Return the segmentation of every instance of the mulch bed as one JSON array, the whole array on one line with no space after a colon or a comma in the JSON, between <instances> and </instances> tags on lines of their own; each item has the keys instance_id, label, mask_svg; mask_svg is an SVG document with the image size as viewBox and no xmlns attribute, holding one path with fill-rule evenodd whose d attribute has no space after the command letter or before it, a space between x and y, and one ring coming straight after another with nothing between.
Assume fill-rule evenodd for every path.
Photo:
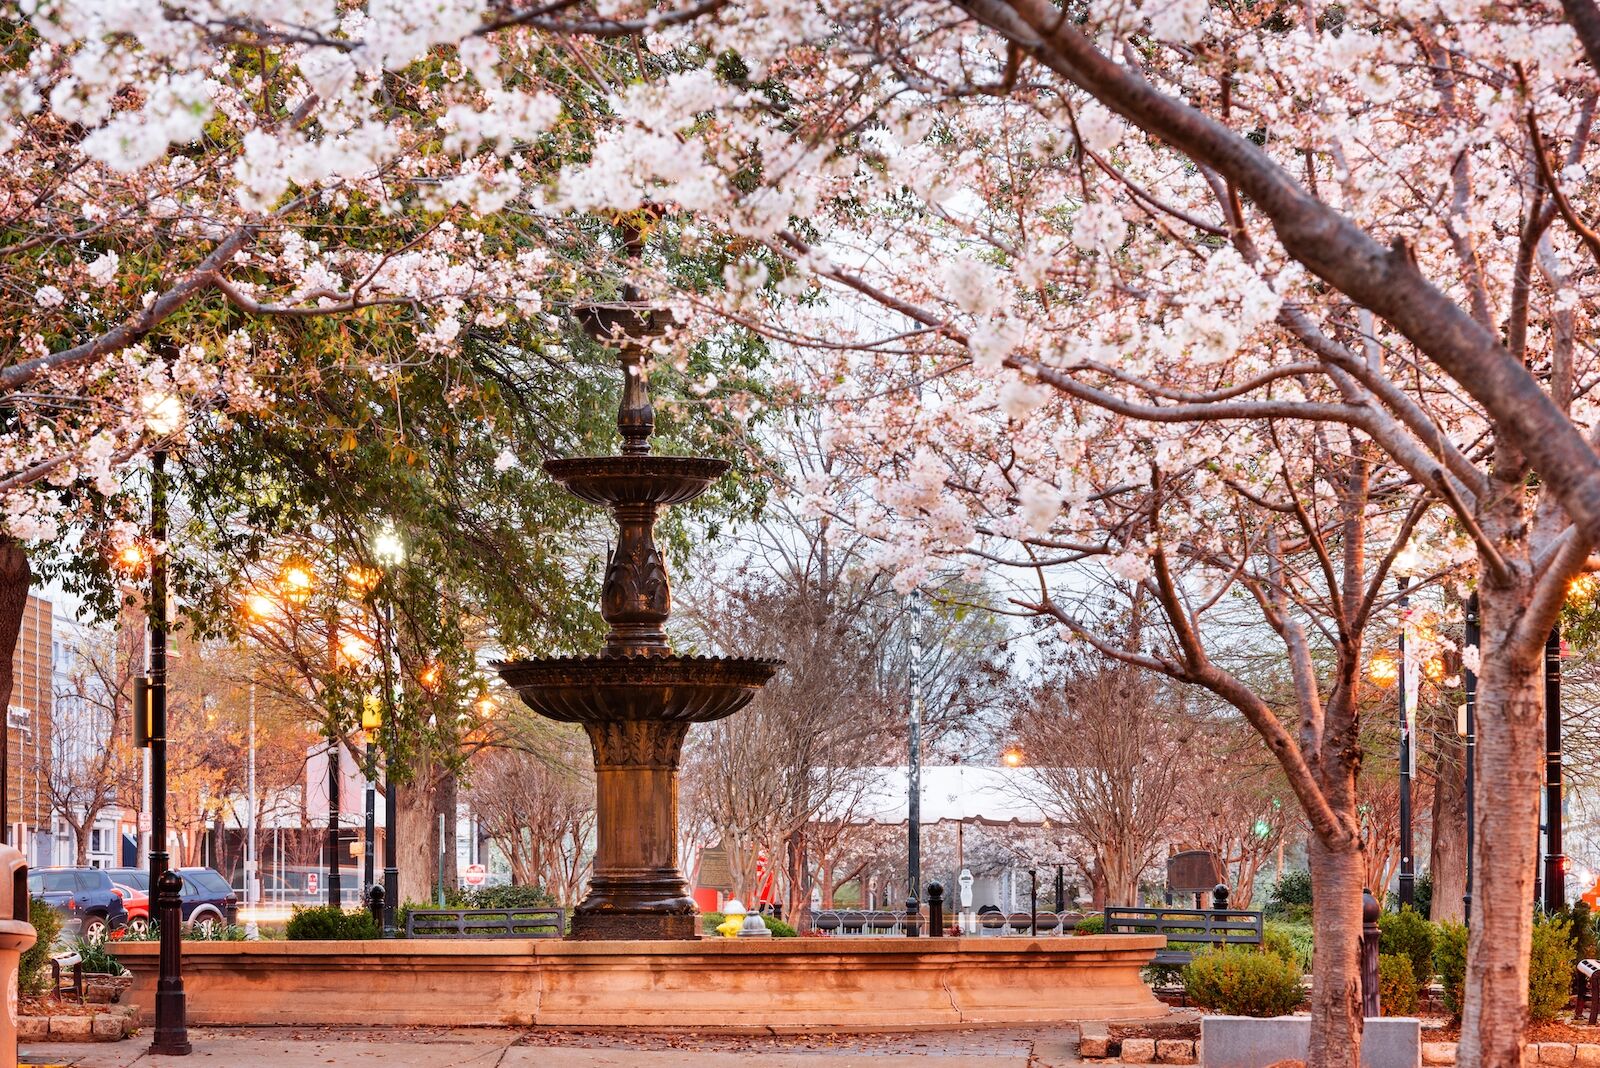
<instances>
[{"instance_id":1,"label":"mulch bed","mask_svg":"<svg viewBox=\"0 0 1600 1068\"><path fill-rule=\"evenodd\" d=\"M41 996L35 995L22 995L19 999L18 1015L40 1017L92 1015L109 1011L113 1007L100 1003L92 1003L69 994L65 995L46 994Z\"/></svg>"},{"instance_id":2,"label":"mulch bed","mask_svg":"<svg viewBox=\"0 0 1600 1068\"><path fill-rule=\"evenodd\" d=\"M1524 1041L1531 1043L1600 1043L1600 1026L1590 1026L1585 1023L1577 1023L1569 1019L1562 1018L1551 1022L1529 1025L1524 1032ZM1424 1019L1420 1038L1424 1042L1458 1042L1460 1037L1460 1025L1447 1019L1428 1020Z\"/></svg>"},{"instance_id":3,"label":"mulch bed","mask_svg":"<svg viewBox=\"0 0 1600 1068\"><path fill-rule=\"evenodd\" d=\"M1110 1038L1117 1040L1128 1038L1179 1039L1197 1040L1200 1036L1200 1024L1196 1021L1176 1021L1170 1022L1115 1024L1110 1025L1108 1032Z\"/></svg>"}]
</instances>

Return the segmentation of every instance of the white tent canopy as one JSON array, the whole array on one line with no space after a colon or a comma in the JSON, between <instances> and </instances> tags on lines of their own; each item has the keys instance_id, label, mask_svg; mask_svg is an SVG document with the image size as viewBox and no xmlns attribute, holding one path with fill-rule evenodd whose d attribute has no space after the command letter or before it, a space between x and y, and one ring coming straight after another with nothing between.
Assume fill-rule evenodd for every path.
<instances>
[{"instance_id":1,"label":"white tent canopy","mask_svg":"<svg viewBox=\"0 0 1600 1068\"><path fill-rule=\"evenodd\" d=\"M1035 799L1049 793L1035 771L1029 768L993 767L961 765L934 765L921 768L921 822L925 825L945 822L996 825L1040 826L1047 822ZM835 811L843 813L848 822L855 824L905 824L908 818L909 770L904 766L867 768L860 789L836 797Z\"/></svg>"}]
</instances>

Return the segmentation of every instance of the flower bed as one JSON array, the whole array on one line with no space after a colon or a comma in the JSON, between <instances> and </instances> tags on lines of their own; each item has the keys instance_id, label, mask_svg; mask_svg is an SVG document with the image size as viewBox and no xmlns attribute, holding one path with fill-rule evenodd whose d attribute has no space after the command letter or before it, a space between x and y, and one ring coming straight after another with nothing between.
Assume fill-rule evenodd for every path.
<instances>
[{"instance_id":1,"label":"flower bed","mask_svg":"<svg viewBox=\"0 0 1600 1068\"><path fill-rule=\"evenodd\" d=\"M138 1007L133 1005L104 1006L68 997L48 995L40 997L25 996L20 999L18 1010L17 1033L19 1041L86 1042L118 1041L132 1036L137 1029Z\"/></svg>"}]
</instances>

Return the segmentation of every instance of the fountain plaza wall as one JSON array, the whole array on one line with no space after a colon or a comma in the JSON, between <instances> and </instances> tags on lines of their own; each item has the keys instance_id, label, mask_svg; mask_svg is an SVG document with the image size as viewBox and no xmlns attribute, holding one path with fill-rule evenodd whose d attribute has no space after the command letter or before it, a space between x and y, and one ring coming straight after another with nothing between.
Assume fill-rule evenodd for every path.
<instances>
[{"instance_id":1,"label":"fountain plaza wall","mask_svg":"<svg viewBox=\"0 0 1600 1068\"><path fill-rule=\"evenodd\" d=\"M403 940L340 942L197 942L184 944L183 969L191 1025L414 1025L690 1028L730 1031L861 1030L1154 1018L1167 1011L1140 978L1140 970L1165 943L1160 936L1102 935L1058 938L845 938L604 942L541 940ZM149 1013L154 1000L158 944L129 942L114 949L136 978L130 999Z\"/></svg>"}]
</instances>

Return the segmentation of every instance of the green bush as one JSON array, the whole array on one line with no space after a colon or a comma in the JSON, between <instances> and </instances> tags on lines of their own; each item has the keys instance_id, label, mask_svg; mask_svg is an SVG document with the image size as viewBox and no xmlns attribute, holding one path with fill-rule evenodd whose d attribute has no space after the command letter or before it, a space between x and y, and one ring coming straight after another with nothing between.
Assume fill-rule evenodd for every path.
<instances>
[{"instance_id":1,"label":"green bush","mask_svg":"<svg viewBox=\"0 0 1600 1068\"><path fill-rule=\"evenodd\" d=\"M1410 956L1398 953L1379 953L1379 994L1381 1014L1387 1016L1411 1016L1415 1014L1418 1001L1418 984L1415 977Z\"/></svg>"},{"instance_id":2,"label":"green bush","mask_svg":"<svg viewBox=\"0 0 1600 1068\"><path fill-rule=\"evenodd\" d=\"M1413 886L1413 901L1416 911L1424 918L1431 919L1431 906L1433 890L1433 883L1431 871L1416 877Z\"/></svg>"},{"instance_id":3,"label":"green bush","mask_svg":"<svg viewBox=\"0 0 1600 1068\"><path fill-rule=\"evenodd\" d=\"M1435 927L1416 910L1410 907L1403 907L1399 912L1382 914L1379 918L1380 936L1380 955L1402 955L1410 960L1412 974L1418 989L1432 982L1434 950L1436 937Z\"/></svg>"},{"instance_id":4,"label":"green bush","mask_svg":"<svg viewBox=\"0 0 1600 1068\"><path fill-rule=\"evenodd\" d=\"M29 920L37 935L35 944L21 954L19 965L19 988L23 993L40 994L50 989L52 981L49 965L49 959L55 942L62 930L63 918L54 908L40 898L31 898L29 910Z\"/></svg>"},{"instance_id":5,"label":"green bush","mask_svg":"<svg viewBox=\"0 0 1600 1068\"><path fill-rule=\"evenodd\" d=\"M702 932L708 935L713 935L717 934L716 928L728 918L724 912L701 912L701 919Z\"/></svg>"},{"instance_id":6,"label":"green bush","mask_svg":"<svg viewBox=\"0 0 1600 1068\"><path fill-rule=\"evenodd\" d=\"M83 971L87 974L97 974L115 976L124 974L126 970L120 962L108 950L108 943L103 939L88 940L81 938L75 938L72 944L73 950L79 955Z\"/></svg>"},{"instance_id":7,"label":"green bush","mask_svg":"<svg viewBox=\"0 0 1600 1068\"><path fill-rule=\"evenodd\" d=\"M1310 871L1294 870L1283 873L1276 881L1269 895L1266 912L1275 917L1302 920L1310 916L1312 901L1312 885Z\"/></svg>"},{"instance_id":8,"label":"green bush","mask_svg":"<svg viewBox=\"0 0 1600 1068\"><path fill-rule=\"evenodd\" d=\"M1286 1015L1299 1007L1304 997L1299 966L1275 954L1237 947L1226 949L1207 949L1196 955L1183 972L1184 988L1188 997L1201 1007L1225 1014L1264 1017Z\"/></svg>"},{"instance_id":9,"label":"green bush","mask_svg":"<svg viewBox=\"0 0 1600 1068\"><path fill-rule=\"evenodd\" d=\"M1467 955L1468 931L1464 924L1457 922L1442 922L1436 926L1436 933L1434 953L1434 970L1441 984L1444 1007L1456 1019L1460 1018L1462 1007Z\"/></svg>"},{"instance_id":10,"label":"green bush","mask_svg":"<svg viewBox=\"0 0 1600 1068\"><path fill-rule=\"evenodd\" d=\"M380 928L369 912L365 910L346 912L337 906L326 905L312 907L296 906L287 924L286 932L288 940L362 940L380 938Z\"/></svg>"},{"instance_id":11,"label":"green bush","mask_svg":"<svg viewBox=\"0 0 1600 1068\"><path fill-rule=\"evenodd\" d=\"M1528 1009L1530 1022L1539 1023L1553 1021L1566 1006L1571 995L1573 969L1576 961L1572 941L1570 919L1560 916L1535 919L1530 960Z\"/></svg>"},{"instance_id":12,"label":"green bush","mask_svg":"<svg viewBox=\"0 0 1600 1068\"><path fill-rule=\"evenodd\" d=\"M773 937L797 937L797 932L793 926L782 920L763 913L762 920Z\"/></svg>"},{"instance_id":13,"label":"green bush","mask_svg":"<svg viewBox=\"0 0 1600 1068\"><path fill-rule=\"evenodd\" d=\"M1074 925L1075 932L1082 934L1103 934L1105 930L1105 918L1103 913L1095 913L1084 917Z\"/></svg>"},{"instance_id":14,"label":"green bush","mask_svg":"<svg viewBox=\"0 0 1600 1068\"><path fill-rule=\"evenodd\" d=\"M462 909L499 909L548 908L555 907L557 902L543 887L503 885L446 891L446 907Z\"/></svg>"},{"instance_id":15,"label":"green bush","mask_svg":"<svg viewBox=\"0 0 1600 1068\"><path fill-rule=\"evenodd\" d=\"M1264 925L1263 946L1268 951L1284 955L1283 946L1286 939L1292 953L1291 959L1297 963L1303 973L1310 970L1314 945L1314 930L1310 922L1269 921Z\"/></svg>"},{"instance_id":16,"label":"green bush","mask_svg":"<svg viewBox=\"0 0 1600 1068\"><path fill-rule=\"evenodd\" d=\"M1565 908L1559 913L1569 919L1571 939L1576 960L1595 958L1600 953L1600 949L1597 945L1594 915L1585 901L1580 900L1569 908Z\"/></svg>"}]
</instances>

